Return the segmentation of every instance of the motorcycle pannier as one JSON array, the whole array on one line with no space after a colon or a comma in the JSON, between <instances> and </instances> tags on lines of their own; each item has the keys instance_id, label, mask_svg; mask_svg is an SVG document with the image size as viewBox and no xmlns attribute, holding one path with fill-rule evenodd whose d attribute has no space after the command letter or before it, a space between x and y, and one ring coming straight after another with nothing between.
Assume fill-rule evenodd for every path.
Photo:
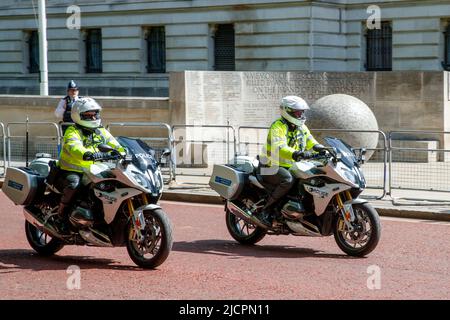
<instances>
[{"instance_id":1,"label":"motorcycle pannier","mask_svg":"<svg viewBox=\"0 0 450 320\"><path fill-rule=\"evenodd\" d=\"M39 174L28 168L23 167L19 168L8 167L6 173L4 183L3 182L2 190L6 196L10 199L17 205L26 205L30 204L36 195L39 188L39 184L43 182L43 178L39 176Z\"/></svg>"},{"instance_id":2,"label":"motorcycle pannier","mask_svg":"<svg viewBox=\"0 0 450 320\"><path fill-rule=\"evenodd\" d=\"M237 198L240 194L244 188L245 180L248 175L244 172L238 170L228 165L214 165L213 172L209 184L213 190L215 190L218 194L224 198L229 200L233 200Z\"/></svg>"}]
</instances>

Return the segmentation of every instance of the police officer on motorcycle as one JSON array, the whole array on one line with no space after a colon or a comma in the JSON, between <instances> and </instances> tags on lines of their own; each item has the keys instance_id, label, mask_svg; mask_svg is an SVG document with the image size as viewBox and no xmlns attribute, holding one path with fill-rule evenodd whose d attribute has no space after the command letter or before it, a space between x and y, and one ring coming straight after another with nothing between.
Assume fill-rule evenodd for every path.
<instances>
[{"instance_id":1,"label":"police officer on motorcycle","mask_svg":"<svg viewBox=\"0 0 450 320\"><path fill-rule=\"evenodd\" d=\"M324 147L316 141L305 124L306 118L305 111L310 109L306 101L297 96L286 96L281 101L280 107L281 111L281 117L271 124L266 143L260 156L262 166L261 173L264 182L274 187L259 215L259 219L266 225L271 226L273 218L273 207L282 197L286 195L294 184L295 180L288 170L294 163L306 158L310 158L314 151L324 152Z\"/></svg>"},{"instance_id":2,"label":"police officer on motorcycle","mask_svg":"<svg viewBox=\"0 0 450 320\"><path fill-rule=\"evenodd\" d=\"M123 154L125 150L111 134L106 129L102 127L100 113L102 108L94 99L87 97L83 97L74 102L71 109L71 118L75 124L68 127L65 133L63 146L59 158L58 165L61 170L59 178L62 183L63 194L61 198L58 213L60 223L63 233L67 231L67 215L66 210L70 205L80 185L81 178L84 171L89 169L94 160L101 159L108 156L108 153L99 152L97 147L101 144L106 144L114 148L114 152Z\"/></svg>"},{"instance_id":3,"label":"police officer on motorcycle","mask_svg":"<svg viewBox=\"0 0 450 320\"><path fill-rule=\"evenodd\" d=\"M61 99L55 111L55 116L59 119L64 123L72 123L71 112L72 107L73 103L79 99L79 89L76 83L72 80L68 83L67 90L67 96ZM63 135L69 126L70 125L62 125Z\"/></svg>"}]
</instances>

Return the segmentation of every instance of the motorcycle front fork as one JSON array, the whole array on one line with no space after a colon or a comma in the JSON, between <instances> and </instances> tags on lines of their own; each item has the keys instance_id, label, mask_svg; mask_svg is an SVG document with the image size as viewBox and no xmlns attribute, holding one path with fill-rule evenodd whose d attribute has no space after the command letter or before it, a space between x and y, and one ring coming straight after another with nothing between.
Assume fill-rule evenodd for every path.
<instances>
[{"instance_id":1,"label":"motorcycle front fork","mask_svg":"<svg viewBox=\"0 0 450 320\"><path fill-rule=\"evenodd\" d=\"M351 204L353 197L349 191L345 191L342 193L335 195L337 209L343 219L339 220L339 224L338 229L344 232L346 226L348 231L353 231L353 227L352 223L355 219L355 215L353 210L352 203Z\"/></svg>"},{"instance_id":2,"label":"motorcycle front fork","mask_svg":"<svg viewBox=\"0 0 450 320\"><path fill-rule=\"evenodd\" d=\"M136 211L135 210L133 203L132 198L127 199L127 204L130 217L133 223L133 229L130 235L130 239L137 239L141 242L144 238L141 231L143 230L145 226L145 222L144 215ZM149 203L146 195L142 193L142 201L145 206Z\"/></svg>"}]
</instances>

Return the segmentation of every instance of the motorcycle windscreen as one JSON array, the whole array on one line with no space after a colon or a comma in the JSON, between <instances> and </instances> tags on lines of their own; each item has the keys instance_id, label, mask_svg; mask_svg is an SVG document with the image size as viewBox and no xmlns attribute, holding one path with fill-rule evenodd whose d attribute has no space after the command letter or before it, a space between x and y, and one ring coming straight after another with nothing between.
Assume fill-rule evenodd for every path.
<instances>
[{"instance_id":1,"label":"motorcycle windscreen","mask_svg":"<svg viewBox=\"0 0 450 320\"><path fill-rule=\"evenodd\" d=\"M324 138L324 140L330 147L334 147L337 151L337 152L341 154L341 161L350 168L353 168L356 164L357 166L357 159L352 147L342 140L338 138L332 137L328 137Z\"/></svg>"},{"instance_id":2,"label":"motorcycle windscreen","mask_svg":"<svg viewBox=\"0 0 450 320\"><path fill-rule=\"evenodd\" d=\"M155 159L155 150L149 146L143 141L139 139L134 139L122 136L117 138L118 142L127 149L132 156L132 163L138 168L143 171L145 171L148 169L155 171L157 167L157 163Z\"/></svg>"}]
</instances>

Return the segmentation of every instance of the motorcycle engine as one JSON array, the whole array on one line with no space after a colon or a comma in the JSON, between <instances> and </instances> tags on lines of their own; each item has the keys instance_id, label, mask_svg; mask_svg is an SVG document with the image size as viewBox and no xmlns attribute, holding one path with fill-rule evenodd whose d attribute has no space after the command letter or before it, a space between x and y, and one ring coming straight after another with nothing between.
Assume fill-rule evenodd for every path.
<instances>
[{"instance_id":1,"label":"motorcycle engine","mask_svg":"<svg viewBox=\"0 0 450 320\"><path fill-rule=\"evenodd\" d=\"M91 210L80 206L77 206L71 213L69 217L69 219L72 224L73 225L78 228L83 228L90 227L92 226L94 222L94 218L93 214Z\"/></svg>"},{"instance_id":2,"label":"motorcycle engine","mask_svg":"<svg viewBox=\"0 0 450 320\"><path fill-rule=\"evenodd\" d=\"M295 220L302 219L306 212L305 208L301 202L295 201L290 200L285 204L281 210L282 215L286 218L288 219Z\"/></svg>"}]
</instances>

